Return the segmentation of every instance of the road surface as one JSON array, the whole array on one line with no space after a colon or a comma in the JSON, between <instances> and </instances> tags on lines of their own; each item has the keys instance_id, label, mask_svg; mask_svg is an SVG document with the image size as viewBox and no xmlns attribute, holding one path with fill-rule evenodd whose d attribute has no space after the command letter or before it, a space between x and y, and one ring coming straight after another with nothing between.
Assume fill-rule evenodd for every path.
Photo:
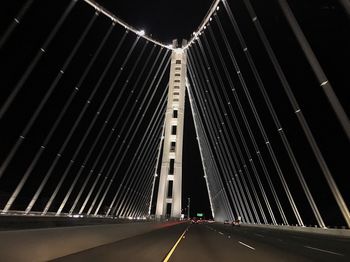
<instances>
[{"instance_id":1,"label":"road surface","mask_svg":"<svg viewBox=\"0 0 350 262\"><path fill-rule=\"evenodd\" d=\"M67 256L56 260L64 262L73 261L180 261L196 261L200 262L213 261L242 261L246 262L253 261L342 261L350 261L350 238L320 235L247 227L234 227L217 223L209 224L191 224L184 223L173 226L165 227L148 233L112 243Z\"/></svg>"}]
</instances>

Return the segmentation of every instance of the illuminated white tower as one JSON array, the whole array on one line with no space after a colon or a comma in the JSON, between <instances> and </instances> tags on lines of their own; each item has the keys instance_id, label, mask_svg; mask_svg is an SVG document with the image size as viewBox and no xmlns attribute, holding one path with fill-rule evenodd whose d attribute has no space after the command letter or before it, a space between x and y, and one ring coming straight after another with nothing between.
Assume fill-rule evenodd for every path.
<instances>
[{"instance_id":1,"label":"illuminated white tower","mask_svg":"<svg viewBox=\"0 0 350 262\"><path fill-rule=\"evenodd\" d=\"M183 139L184 113L186 75L187 65L186 52L180 48L177 48L177 42L175 39L172 46L176 48L172 53L167 107L165 119L165 129L162 161L159 184L156 211L156 217L159 218L167 216L178 218L181 216L182 184L182 161ZM183 46L187 43L183 40Z\"/></svg>"}]
</instances>

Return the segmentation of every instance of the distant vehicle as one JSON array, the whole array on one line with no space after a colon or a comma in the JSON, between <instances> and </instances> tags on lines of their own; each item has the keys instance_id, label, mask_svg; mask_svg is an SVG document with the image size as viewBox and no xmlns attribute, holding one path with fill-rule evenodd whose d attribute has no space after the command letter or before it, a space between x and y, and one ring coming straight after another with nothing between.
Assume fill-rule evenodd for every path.
<instances>
[{"instance_id":1,"label":"distant vehicle","mask_svg":"<svg viewBox=\"0 0 350 262\"><path fill-rule=\"evenodd\" d=\"M237 220L232 221L232 226L240 226L240 219L235 219Z\"/></svg>"},{"instance_id":2,"label":"distant vehicle","mask_svg":"<svg viewBox=\"0 0 350 262\"><path fill-rule=\"evenodd\" d=\"M224 224L230 224L229 220L224 220Z\"/></svg>"}]
</instances>

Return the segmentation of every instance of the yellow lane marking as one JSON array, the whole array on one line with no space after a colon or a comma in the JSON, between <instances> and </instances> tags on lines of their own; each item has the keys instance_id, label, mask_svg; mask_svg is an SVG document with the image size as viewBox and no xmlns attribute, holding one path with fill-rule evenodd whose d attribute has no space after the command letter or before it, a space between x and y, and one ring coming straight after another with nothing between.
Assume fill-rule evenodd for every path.
<instances>
[{"instance_id":1,"label":"yellow lane marking","mask_svg":"<svg viewBox=\"0 0 350 262\"><path fill-rule=\"evenodd\" d=\"M170 258L173 253L180 242L184 237L184 236L188 229L188 226L179 238L175 244L169 252L163 261L164 262L170 261L169 260Z\"/></svg>"}]
</instances>

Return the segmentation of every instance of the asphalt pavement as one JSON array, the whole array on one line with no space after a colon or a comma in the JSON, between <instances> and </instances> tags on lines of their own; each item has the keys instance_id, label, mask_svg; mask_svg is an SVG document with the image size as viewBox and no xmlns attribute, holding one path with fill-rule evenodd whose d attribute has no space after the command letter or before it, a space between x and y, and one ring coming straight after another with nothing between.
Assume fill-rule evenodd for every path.
<instances>
[{"instance_id":1,"label":"asphalt pavement","mask_svg":"<svg viewBox=\"0 0 350 262\"><path fill-rule=\"evenodd\" d=\"M164 227L148 233L87 250L58 259L56 261L175 261L196 261L200 262L211 261L283 261L350 261L350 238L338 237L286 231L247 227L235 227L218 223L192 224L183 223L178 225Z\"/></svg>"}]
</instances>

